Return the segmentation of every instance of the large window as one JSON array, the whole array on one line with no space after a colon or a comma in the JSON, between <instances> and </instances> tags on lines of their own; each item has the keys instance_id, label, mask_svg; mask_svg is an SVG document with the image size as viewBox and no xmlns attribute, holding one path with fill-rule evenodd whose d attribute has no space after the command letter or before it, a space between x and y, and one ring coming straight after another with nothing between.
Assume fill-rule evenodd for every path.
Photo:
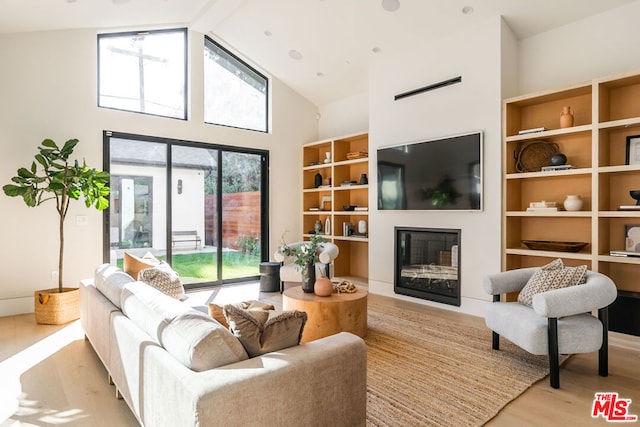
<instances>
[{"instance_id":1,"label":"large window","mask_svg":"<svg viewBox=\"0 0 640 427\"><path fill-rule=\"evenodd\" d=\"M98 83L99 89L98 106L103 107L182 119L187 119L186 103L187 37L187 29L174 29L154 31L102 34L98 35Z\"/></svg>"},{"instance_id":2,"label":"large window","mask_svg":"<svg viewBox=\"0 0 640 427\"><path fill-rule=\"evenodd\" d=\"M179 275L187 288L206 286L259 278L259 262L268 260L267 213L267 187L268 157L266 151L173 140L169 139L105 132L105 168L111 175L111 202L109 211L105 213L105 261L122 267L124 251L140 256L149 251L159 259L166 260Z\"/></svg>"},{"instance_id":3,"label":"large window","mask_svg":"<svg viewBox=\"0 0 640 427\"><path fill-rule=\"evenodd\" d=\"M204 86L204 101L205 105L204 120L208 123L259 131L268 132L268 79L257 71L232 54L210 38L205 37Z\"/></svg>"}]
</instances>

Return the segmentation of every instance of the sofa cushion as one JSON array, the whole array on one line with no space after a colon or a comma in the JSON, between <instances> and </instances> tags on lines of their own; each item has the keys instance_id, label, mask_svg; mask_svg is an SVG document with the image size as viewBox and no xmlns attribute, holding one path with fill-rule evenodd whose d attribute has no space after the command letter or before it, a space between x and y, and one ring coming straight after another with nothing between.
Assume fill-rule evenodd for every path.
<instances>
[{"instance_id":1,"label":"sofa cushion","mask_svg":"<svg viewBox=\"0 0 640 427\"><path fill-rule=\"evenodd\" d=\"M123 258L123 268L124 272L128 274L132 277L137 280L140 270L153 267L159 264L160 261L148 251L143 257L139 257L124 251Z\"/></svg>"},{"instance_id":2,"label":"sofa cushion","mask_svg":"<svg viewBox=\"0 0 640 427\"><path fill-rule=\"evenodd\" d=\"M561 259L556 259L551 263L547 264L533 274L525 286L520 292L517 301L521 304L531 307L533 296L536 294L556 289L582 284L586 282L586 277L587 265L575 267L564 267Z\"/></svg>"},{"instance_id":3,"label":"sofa cushion","mask_svg":"<svg viewBox=\"0 0 640 427\"><path fill-rule=\"evenodd\" d=\"M195 371L203 371L237 362L248 358L247 354L241 343L223 326L203 313L194 311L181 314L171 321L161 333L161 344L166 350L185 366Z\"/></svg>"},{"instance_id":4,"label":"sofa cushion","mask_svg":"<svg viewBox=\"0 0 640 427\"><path fill-rule=\"evenodd\" d=\"M275 310L275 307L271 304L255 300L246 301L234 304L236 307L247 310ZM220 323L227 328L230 328L226 318L224 314L224 306L213 303L209 303L208 306L209 315L214 319Z\"/></svg>"},{"instance_id":5,"label":"sofa cushion","mask_svg":"<svg viewBox=\"0 0 640 427\"><path fill-rule=\"evenodd\" d=\"M163 346L169 353L186 366L194 370L204 370L247 359L247 355L242 345L226 328L204 314L142 282L138 281L125 286L122 293L122 309L124 314L135 324L149 335L156 342Z\"/></svg>"},{"instance_id":6,"label":"sofa cushion","mask_svg":"<svg viewBox=\"0 0 640 427\"><path fill-rule=\"evenodd\" d=\"M103 264L96 268L94 275L94 283L97 289L117 307L121 309L121 296L123 287L128 284L134 282L133 278L115 266L110 264Z\"/></svg>"},{"instance_id":7,"label":"sofa cushion","mask_svg":"<svg viewBox=\"0 0 640 427\"><path fill-rule=\"evenodd\" d=\"M239 339L250 357L258 356L267 353L298 345L301 338L304 326L307 320L307 314L301 311L269 312L254 310L245 310L232 305L226 305L223 310L229 324L231 332Z\"/></svg>"},{"instance_id":8,"label":"sofa cushion","mask_svg":"<svg viewBox=\"0 0 640 427\"><path fill-rule=\"evenodd\" d=\"M173 270L169 264L161 260L156 266L142 269L138 273L137 279L157 289L167 295L180 300L185 297L185 290L183 285L177 272Z\"/></svg>"}]
</instances>

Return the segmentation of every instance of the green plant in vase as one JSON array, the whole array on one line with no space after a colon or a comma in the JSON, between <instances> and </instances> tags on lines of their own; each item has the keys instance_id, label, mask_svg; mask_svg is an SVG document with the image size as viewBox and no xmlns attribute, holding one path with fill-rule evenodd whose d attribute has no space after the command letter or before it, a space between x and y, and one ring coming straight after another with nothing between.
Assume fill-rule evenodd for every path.
<instances>
[{"instance_id":1,"label":"green plant in vase","mask_svg":"<svg viewBox=\"0 0 640 427\"><path fill-rule=\"evenodd\" d=\"M285 243L281 246L280 251L283 255L293 257L294 263L300 269L302 276L302 286L303 292L312 293L315 281L315 265L318 260L318 252L322 244L328 242L325 238L317 234L311 236L309 241L294 245L289 245Z\"/></svg>"}]
</instances>

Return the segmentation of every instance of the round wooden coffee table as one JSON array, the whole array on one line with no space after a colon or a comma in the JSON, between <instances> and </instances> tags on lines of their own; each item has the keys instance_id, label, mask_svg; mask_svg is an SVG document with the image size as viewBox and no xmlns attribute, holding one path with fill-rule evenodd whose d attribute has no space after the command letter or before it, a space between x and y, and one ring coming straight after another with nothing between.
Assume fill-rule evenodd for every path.
<instances>
[{"instance_id":1,"label":"round wooden coffee table","mask_svg":"<svg viewBox=\"0 0 640 427\"><path fill-rule=\"evenodd\" d=\"M367 290L358 287L356 293L345 293L339 294L335 293L327 297L321 297L311 293L304 293L300 286L287 289L283 294L283 309L303 311L307 313L307 319L300 342L308 342L344 331L350 332L364 338L367 331Z\"/></svg>"}]
</instances>

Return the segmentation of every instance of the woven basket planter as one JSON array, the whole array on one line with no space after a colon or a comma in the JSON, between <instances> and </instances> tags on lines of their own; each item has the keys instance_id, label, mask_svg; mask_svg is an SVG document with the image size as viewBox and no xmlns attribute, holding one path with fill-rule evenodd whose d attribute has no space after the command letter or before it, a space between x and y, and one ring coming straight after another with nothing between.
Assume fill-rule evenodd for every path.
<instances>
[{"instance_id":1,"label":"woven basket planter","mask_svg":"<svg viewBox=\"0 0 640 427\"><path fill-rule=\"evenodd\" d=\"M44 324L55 325L64 324L77 319L80 317L80 294L78 288L63 288L63 292L59 293L57 288L35 291L34 296L35 319L38 324Z\"/></svg>"}]
</instances>

